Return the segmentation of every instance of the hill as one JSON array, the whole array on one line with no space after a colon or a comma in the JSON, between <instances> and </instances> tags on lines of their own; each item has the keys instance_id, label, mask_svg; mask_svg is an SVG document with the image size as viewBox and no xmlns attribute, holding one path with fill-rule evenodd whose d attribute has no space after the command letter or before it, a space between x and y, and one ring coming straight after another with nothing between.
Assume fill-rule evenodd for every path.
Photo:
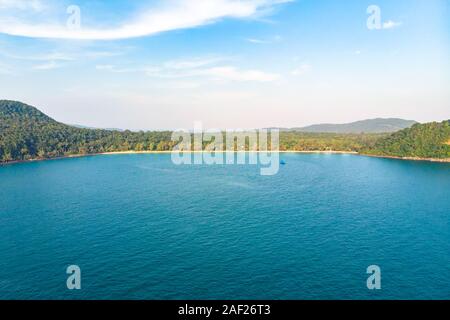
<instances>
[{"instance_id":1,"label":"hill","mask_svg":"<svg viewBox=\"0 0 450 320\"><path fill-rule=\"evenodd\" d=\"M134 132L126 131L122 132L97 129L90 129L78 128L58 122L31 106L16 101L0 100L0 162L18 161L23 160L52 158L72 155L93 154L97 153L136 150L154 150L159 151L168 150L172 147L170 139L171 132Z\"/></svg>"},{"instance_id":2,"label":"hill","mask_svg":"<svg viewBox=\"0 0 450 320\"><path fill-rule=\"evenodd\" d=\"M386 137L380 138L373 147L363 150L364 153L375 155L402 157L425 158L435 158L437 159L450 158L450 119L439 123L436 122L423 124L416 124L410 128L405 129L392 134Z\"/></svg>"},{"instance_id":3,"label":"hill","mask_svg":"<svg viewBox=\"0 0 450 320\"><path fill-rule=\"evenodd\" d=\"M303 132L322 133L390 133L398 131L412 126L417 123L416 121L399 119L395 118L379 118L375 119L372 119L343 124L321 124L304 127L300 128L295 128L291 130Z\"/></svg>"}]
</instances>

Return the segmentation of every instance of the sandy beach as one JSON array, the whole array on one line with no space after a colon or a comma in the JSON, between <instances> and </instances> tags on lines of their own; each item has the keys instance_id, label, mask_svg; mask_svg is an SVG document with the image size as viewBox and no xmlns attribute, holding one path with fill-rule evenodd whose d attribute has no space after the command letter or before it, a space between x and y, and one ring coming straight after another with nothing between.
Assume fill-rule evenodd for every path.
<instances>
[{"instance_id":1,"label":"sandy beach","mask_svg":"<svg viewBox=\"0 0 450 320\"><path fill-rule=\"evenodd\" d=\"M363 156L379 158L414 161L440 162L441 163L450 163L450 158L445 158L441 159L433 158L405 157L386 156L378 155L372 155L349 151L302 151L287 150L283 151L278 151L279 153L284 154L324 154L322 155L331 154L343 154ZM10 165L19 163L34 162L38 162L52 160L57 160L75 158L95 156L106 155L119 155L142 154L170 154L174 151L119 151L117 152L105 152L103 153L89 154L69 155L60 157L39 159L31 159L27 160L13 161L5 163L0 163L0 166L6 165ZM248 153L250 152L257 153L268 152L266 151L215 151L218 153ZM186 153L201 153L212 152L203 150L204 151L183 151Z\"/></svg>"},{"instance_id":2,"label":"sandy beach","mask_svg":"<svg viewBox=\"0 0 450 320\"><path fill-rule=\"evenodd\" d=\"M274 151L272 152L285 153L295 153L316 154L358 154L357 152L345 151L291 151ZM111 152L101 153L98 155L110 155L131 154L169 154L174 151L125 151L123 152ZM200 151L181 151L187 153L209 153L213 152L220 153L265 153L271 151L207 151L204 150Z\"/></svg>"}]
</instances>

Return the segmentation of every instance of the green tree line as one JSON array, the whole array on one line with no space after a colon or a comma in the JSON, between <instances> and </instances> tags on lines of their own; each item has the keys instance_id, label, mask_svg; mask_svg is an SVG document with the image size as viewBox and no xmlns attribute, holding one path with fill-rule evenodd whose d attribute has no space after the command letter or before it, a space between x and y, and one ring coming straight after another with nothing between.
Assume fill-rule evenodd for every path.
<instances>
[{"instance_id":1,"label":"green tree line","mask_svg":"<svg viewBox=\"0 0 450 320\"><path fill-rule=\"evenodd\" d=\"M22 103L13 101L0 100L0 162L53 158L74 155L94 154L108 152L137 151L170 151L178 143L171 140L172 132L164 131L137 132L79 128L60 123L47 116L35 108ZM280 151L351 151L369 154L408 157L450 158L450 133L449 120L441 123L418 124L409 129L402 130L393 134L345 134L323 133L309 133L294 131L280 131ZM250 149L248 138L243 146L239 146L235 143L234 149ZM208 143L203 141L203 148L207 147Z\"/></svg>"}]
</instances>

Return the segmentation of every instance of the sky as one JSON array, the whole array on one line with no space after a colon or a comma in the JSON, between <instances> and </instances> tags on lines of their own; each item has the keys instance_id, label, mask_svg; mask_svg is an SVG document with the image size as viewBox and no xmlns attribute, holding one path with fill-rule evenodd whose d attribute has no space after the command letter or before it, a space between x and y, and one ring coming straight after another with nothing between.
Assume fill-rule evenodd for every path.
<instances>
[{"instance_id":1,"label":"sky","mask_svg":"<svg viewBox=\"0 0 450 320\"><path fill-rule=\"evenodd\" d=\"M136 130L188 129L201 120L205 129L223 129L275 127L296 127L318 123L341 123L377 117L395 117L425 122L450 119L450 0L147 0L0 0L0 99L18 100L32 105L61 122L101 128L116 128Z\"/></svg>"}]
</instances>

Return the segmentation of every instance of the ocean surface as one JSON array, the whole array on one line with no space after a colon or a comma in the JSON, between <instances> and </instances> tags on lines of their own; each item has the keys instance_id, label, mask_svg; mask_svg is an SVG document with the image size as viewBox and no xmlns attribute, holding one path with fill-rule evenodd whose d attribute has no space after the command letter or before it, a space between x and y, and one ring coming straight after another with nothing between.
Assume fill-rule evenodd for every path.
<instances>
[{"instance_id":1,"label":"ocean surface","mask_svg":"<svg viewBox=\"0 0 450 320\"><path fill-rule=\"evenodd\" d=\"M173 165L169 155L141 155L92 156L91 157L18 164L0 167L0 299L450 299L450 164L405 161L345 155L287 154L280 156L286 163L275 176L261 176L258 166L242 166ZM81 290L68 290L66 269L70 264L81 267ZM368 290L366 268L377 264L381 269L381 290Z\"/></svg>"}]
</instances>

